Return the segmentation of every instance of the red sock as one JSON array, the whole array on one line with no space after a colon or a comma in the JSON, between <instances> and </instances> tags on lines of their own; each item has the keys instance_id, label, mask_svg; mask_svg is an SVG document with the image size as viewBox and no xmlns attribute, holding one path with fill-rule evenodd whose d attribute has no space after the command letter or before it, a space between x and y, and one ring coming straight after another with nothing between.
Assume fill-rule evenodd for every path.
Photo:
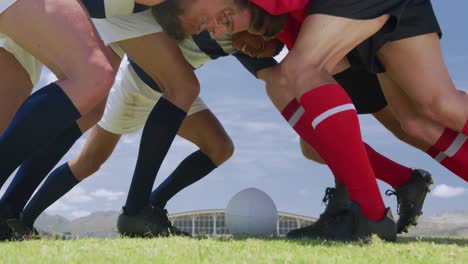
<instances>
[{"instance_id":1,"label":"red sock","mask_svg":"<svg viewBox=\"0 0 468 264\"><path fill-rule=\"evenodd\" d=\"M368 144L364 143L367 151L368 156L375 174L377 178L396 188L403 186L411 177L412 169L404 166L391 160L377 152L371 147Z\"/></svg>"},{"instance_id":2,"label":"red sock","mask_svg":"<svg viewBox=\"0 0 468 264\"><path fill-rule=\"evenodd\" d=\"M376 182L375 176L364 146L361 136L358 117L351 100L342 87L336 84L329 84L314 89L303 95L300 101L306 112L306 116L305 121L309 121L304 128L294 126L299 135L310 133L309 130L314 131L313 135L319 143L307 142L313 146L318 145L317 151L327 164L339 181L346 185L351 199L360 205L363 213L369 218L376 221L381 220L385 213L385 207Z\"/></svg>"},{"instance_id":3,"label":"red sock","mask_svg":"<svg viewBox=\"0 0 468 264\"><path fill-rule=\"evenodd\" d=\"M438 140L427 152L428 154L442 165L458 176L468 182L468 138L464 134L456 132L452 130L447 128L442 134Z\"/></svg>"},{"instance_id":4,"label":"red sock","mask_svg":"<svg viewBox=\"0 0 468 264\"><path fill-rule=\"evenodd\" d=\"M371 147L364 142L368 156L376 177L394 187L400 187L408 181L411 177L412 169L401 165L389 159L377 152ZM283 117L292 125L297 132L302 131L311 130L310 132L300 136L318 151L317 148L319 147L318 143L313 135L314 133L309 124L313 121L309 117L308 121L304 115L302 121L300 118L304 111L300 104L297 100L292 100L285 108L282 112ZM337 178L338 182L342 182L342 179ZM292 116L297 113L295 117ZM298 122L300 120L303 122Z\"/></svg>"}]
</instances>

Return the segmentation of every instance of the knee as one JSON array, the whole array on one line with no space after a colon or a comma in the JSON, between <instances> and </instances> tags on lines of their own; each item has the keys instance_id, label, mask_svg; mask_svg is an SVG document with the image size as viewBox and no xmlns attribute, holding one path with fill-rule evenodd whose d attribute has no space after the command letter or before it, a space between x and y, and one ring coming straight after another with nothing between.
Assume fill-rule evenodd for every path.
<instances>
[{"instance_id":1,"label":"knee","mask_svg":"<svg viewBox=\"0 0 468 264\"><path fill-rule=\"evenodd\" d=\"M228 136L223 138L222 139L214 140L207 146L202 146L200 147L203 153L208 156L213 163L218 167L231 158L234 153L234 145L231 139Z\"/></svg>"},{"instance_id":2,"label":"knee","mask_svg":"<svg viewBox=\"0 0 468 264\"><path fill-rule=\"evenodd\" d=\"M199 95L200 93L200 84L196 78L188 78L185 80L180 80L176 81L166 82L166 85L162 84L161 88L163 91L164 97L179 107L185 110L188 110Z\"/></svg>"},{"instance_id":3,"label":"knee","mask_svg":"<svg viewBox=\"0 0 468 264\"><path fill-rule=\"evenodd\" d=\"M98 160L99 159L95 159L92 157L79 157L78 159L74 160L69 163L71 169L75 177L80 181L81 181L89 177L98 171L103 163Z\"/></svg>"},{"instance_id":4,"label":"knee","mask_svg":"<svg viewBox=\"0 0 468 264\"><path fill-rule=\"evenodd\" d=\"M409 136L410 137L416 138L420 138L424 137L424 127L419 118L415 118L411 116L404 116L400 121L400 127L396 128L397 129L392 129L392 134L396 136L399 139L403 141L407 141Z\"/></svg>"},{"instance_id":5,"label":"knee","mask_svg":"<svg viewBox=\"0 0 468 264\"><path fill-rule=\"evenodd\" d=\"M80 73L76 81L77 85L82 89L84 88L89 89L90 92L87 93L87 101L91 102L95 104L104 98L108 93L112 87L114 83L117 71L110 63L106 62L94 62L96 63L91 63L86 67L85 72Z\"/></svg>"},{"instance_id":6,"label":"knee","mask_svg":"<svg viewBox=\"0 0 468 264\"><path fill-rule=\"evenodd\" d=\"M315 85L325 83L329 83L333 81L332 73L332 67L327 67L327 61L320 59L316 59L304 60L300 55L293 55L283 61L281 65L281 74L283 77L285 82L296 87L307 87L308 90Z\"/></svg>"},{"instance_id":7,"label":"knee","mask_svg":"<svg viewBox=\"0 0 468 264\"><path fill-rule=\"evenodd\" d=\"M314 161L321 164L325 164L325 163L317 152L308 144L302 140L301 139L300 145L303 156L308 159L312 161Z\"/></svg>"}]
</instances>

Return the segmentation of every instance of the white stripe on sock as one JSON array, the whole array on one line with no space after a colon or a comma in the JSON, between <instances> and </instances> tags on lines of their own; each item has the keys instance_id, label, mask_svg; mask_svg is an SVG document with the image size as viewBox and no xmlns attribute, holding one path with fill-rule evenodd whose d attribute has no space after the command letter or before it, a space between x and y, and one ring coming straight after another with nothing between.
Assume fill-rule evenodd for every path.
<instances>
[{"instance_id":1,"label":"white stripe on sock","mask_svg":"<svg viewBox=\"0 0 468 264\"><path fill-rule=\"evenodd\" d=\"M301 105L291 117L288 121L292 128L293 127L294 127L300 119L305 112L304 108Z\"/></svg>"},{"instance_id":2,"label":"white stripe on sock","mask_svg":"<svg viewBox=\"0 0 468 264\"><path fill-rule=\"evenodd\" d=\"M441 163L447 156L445 153L441 152L434 158L437 162Z\"/></svg>"},{"instance_id":3,"label":"white stripe on sock","mask_svg":"<svg viewBox=\"0 0 468 264\"><path fill-rule=\"evenodd\" d=\"M446 151L444 151L447 156L452 157L458 152L463 145L467 139L468 138L464 135L460 133L455 139L450 146Z\"/></svg>"},{"instance_id":4,"label":"white stripe on sock","mask_svg":"<svg viewBox=\"0 0 468 264\"><path fill-rule=\"evenodd\" d=\"M318 116L313 120L312 125L314 129L322 122L326 119L338 113L350 110L355 110L355 106L354 105L350 103L351 104L347 104L335 107L324 112Z\"/></svg>"}]
</instances>

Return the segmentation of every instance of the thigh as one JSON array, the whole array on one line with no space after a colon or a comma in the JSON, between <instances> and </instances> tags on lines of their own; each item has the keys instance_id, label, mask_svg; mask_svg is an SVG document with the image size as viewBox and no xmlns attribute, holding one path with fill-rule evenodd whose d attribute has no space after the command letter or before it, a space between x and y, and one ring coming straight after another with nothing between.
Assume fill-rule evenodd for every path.
<instances>
[{"instance_id":1,"label":"thigh","mask_svg":"<svg viewBox=\"0 0 468 264\"><path fill-rule=\"evenodd\" d=\"M9 52L2 48L0 48L0 106L0 135L8 125L19 107L31 93L33 86L28 73L13 55Z\"/></svg>"},{"instance_id":2,"label":"thigh","mask_svg":"<svg viewBox=\"0 0 468 264\"><path fill-rule=\"evenodd\" d=\"M321 63L317 66L323 67L331 73L340 60L341 60L356 46L374 34L385 24L388 19L389 15L383 15L377 18L366 20L360 20L334 16L318 14L314 14L307 17L301 27L301 29L294 46L286 57L293 55L300 58L306 63Z\"/></svg>"},{"instance_id":3,"label":"thigh","mask_svg":"<svg viewBox=\"0 0 468 264\"><path fill-rule=\"evenodd\" d=\"M164 93L164 97L183 110L188 110L199 93L199 84L192 67L186 60L176 42L164 33L156 33L144 36L119 42L119 44L129 57L138 65L156 82Z\"/></svg>"},{"instance_id":4,"label":"thigh","mask_svg":"<svg viewBox=\"0 0 468 264\"><path fill-rule=\"evenodd\" d=\"M94 63L101 64L103 59L107 62L107 57L103 58L105 53L104 46L100 40L86 12L79 1L75 0L19 0L0 15L0 30L41 61L47 65L52 64L60 68L68 78L72 78L85 72L87 72L86 65Z\"/></svg>"},{"instance_id":5,"label":"thigh","mask_svg":"<svg viewBox=\"0 0 468 264\"><path fill-rule=\"evenodd\" d=\"M443 60L439 37L436 33L433 33L404 39L388 43L378 52L378 56L384 65L387 73L407 94L417 102L425 102L429 101L436 96L442 96L446 91L456 89Z\"/></svg>"},{"instance_id":6,"label":"thigh","mask_svg":"<svg viewBox=\"0 0 468 264\"><path fill-rule=\"evenodd\" d=\"M385 95L388 101L389 105L385 114L381 114L376 116L382 124L391 130L397 125L395 122L398 120L398 126L402 126L408 128L405 130L422 130L425 132L417 134L421 137L416 140L413 136L413 141L417 141L417 146L430 145L434 144L439 137L444 129L444 127L428 119L419 113L418 108L401 87L385 74L379 74L378 77ZM388 122L388 126L384 124Z\"/></svg>"}]
</instances>

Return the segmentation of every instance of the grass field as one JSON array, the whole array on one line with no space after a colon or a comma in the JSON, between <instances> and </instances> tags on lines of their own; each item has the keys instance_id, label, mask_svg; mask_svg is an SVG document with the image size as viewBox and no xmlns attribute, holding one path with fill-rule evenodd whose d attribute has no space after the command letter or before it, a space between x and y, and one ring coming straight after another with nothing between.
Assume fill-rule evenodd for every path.
<instances>
[{"instance_id":1,"label":"grass field","mask_svg":"<svg viewBox=\"0 0 468 264\"><path fill-rule=\"evenodd\" d=\"M411 263L468 263L468 239L423 239L401 238L398 243L386 243L376 239L368 243L326 243L315 241L289 241L281 239L262 240L254 239L237 240L233 239L213 239L160 238L162 239L116 239L110 240L84 239L64 241L52 240L0 243L0 263L137 263L264 263Z\"/></svg>"}]
</instances>

